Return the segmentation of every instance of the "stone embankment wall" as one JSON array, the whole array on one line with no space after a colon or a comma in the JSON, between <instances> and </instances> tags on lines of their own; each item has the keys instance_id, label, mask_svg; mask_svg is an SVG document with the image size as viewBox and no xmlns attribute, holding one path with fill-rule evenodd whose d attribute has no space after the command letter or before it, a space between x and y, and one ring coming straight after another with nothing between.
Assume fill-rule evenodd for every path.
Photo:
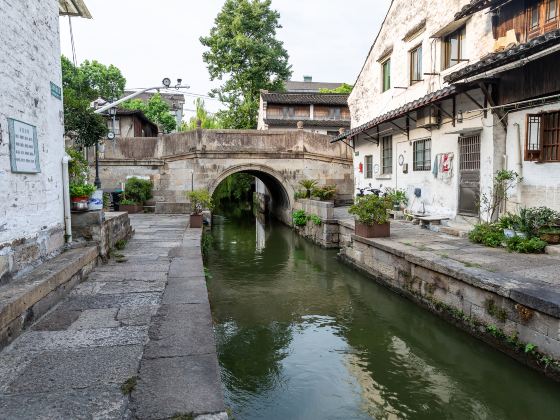
<instances>
[{"instance_id":1,"label":"stone embankment wall","mask_svg":"<svg viewBox=\"0 0 560 420\"><path fill-rule=\"evenodd\" d=\"M529 284L523 285L504 275L466 267L461 263L425 252L411 251L410 247L394 241L367 239L352 234L350 243L341 249L340 258L397 292L441 315L467 331L519 360L560 380L560 369L551 362L560 360L560 307L547 298L545 291ZM525 352L519 347L529 344L537 347L539 353Z\"/></svg>"},{"instance_id":2,"label":"stone embankment wall","mask_svg":"<svg viewBox=\"0 0 560 420\"><path fill-rule=\"evenodd\" d=\"M0 284L5 283L18 272L57 253L64 244L62 186L62 158L64 154L62 101L51 94L51 82L62 87L61 78L58 12L58 1L15 2L1 1L0 14L3 18L0 28L0 128ZM38 144L40 173L14 173L11 169L8 119L16 120L36 127Z\"/></svg>"}]
</instances>

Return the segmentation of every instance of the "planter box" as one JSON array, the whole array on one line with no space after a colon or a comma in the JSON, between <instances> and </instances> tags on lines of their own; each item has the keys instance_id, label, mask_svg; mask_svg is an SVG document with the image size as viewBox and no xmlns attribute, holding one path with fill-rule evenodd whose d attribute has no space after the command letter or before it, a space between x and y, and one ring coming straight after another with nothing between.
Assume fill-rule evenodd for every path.
<instances>
[{"instance_id":1,"label":"planter box","mask_svg":"<svg viewBox=\"0 0 560 420\"><path fill-rule=\"evenodd\" d=\"M130 214L138 213L142 211L142 206L136 205L125 205L121 204L120 206L119 204L119 211L127 212Z\"/></svg>"},{"instance_id":2,"label":"planter box","mask_svg":"<svg viewBox=\"0 0 560 420\"><path fill-rule=\"evenodd\" d=\"M366 238L370 238L389 237L390 235L390 223L370 225L363 224L356 221L355 226L355 234L362 237Z\"/></svg>"},{"instance_id":3,"label":"planter box","mask_svg":"<svg viewBox=\"0 0 560 420\"><path fill-rule=\"evenodd\" d=\"M203 215L201 214L191 214L190 217L190 228L201 228L203 225Z\"/></svg>"}]
</instances>

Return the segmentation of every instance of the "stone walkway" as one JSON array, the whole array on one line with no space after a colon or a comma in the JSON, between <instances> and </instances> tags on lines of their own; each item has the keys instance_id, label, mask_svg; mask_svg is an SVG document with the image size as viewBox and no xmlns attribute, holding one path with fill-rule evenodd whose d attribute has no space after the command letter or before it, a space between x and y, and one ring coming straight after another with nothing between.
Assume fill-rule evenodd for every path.
<instances>
[{"instance_id":1,"label":"stone walkway","mask_svg":"<svg viewBox=\"0 0 560 420\"><path fill-rule=\"evenodd\" d=\"M121 253L126 261L118 263L113 259L109 264L100 266L62 302L0 353L0 419L75 419L170 418L176 414L218 413L224 411L209 307L203 272L200 248L201 229L186 229L186 216L137 215L131 217L136 234ZM128 390L122 390L124 382L129 384Z\"/></svg>"}]
</instances>

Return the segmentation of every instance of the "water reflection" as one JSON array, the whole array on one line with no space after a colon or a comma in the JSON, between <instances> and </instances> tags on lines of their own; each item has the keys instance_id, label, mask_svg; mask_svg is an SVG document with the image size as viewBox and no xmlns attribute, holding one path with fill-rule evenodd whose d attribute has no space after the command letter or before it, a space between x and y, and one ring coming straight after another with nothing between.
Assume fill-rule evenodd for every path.
<instances>
[{"instance_id":1,"label":"water reflection","mask_svg":"<svg viewBox=\"0 0 560 420\"><path fill-rule=\"evenodd\" d=\"M557 418L560 411L560 393L558 385L525 368L339 263L334 252L321 249L296 236L285 227L257 222L253 219L227 217L217 221L213 228L214 244L207 261L212 278L208 282L216 332L220 362L228 406L232 408L236 419L279 419L446 418L468 419Z\"/></svg>"}]
</instances>

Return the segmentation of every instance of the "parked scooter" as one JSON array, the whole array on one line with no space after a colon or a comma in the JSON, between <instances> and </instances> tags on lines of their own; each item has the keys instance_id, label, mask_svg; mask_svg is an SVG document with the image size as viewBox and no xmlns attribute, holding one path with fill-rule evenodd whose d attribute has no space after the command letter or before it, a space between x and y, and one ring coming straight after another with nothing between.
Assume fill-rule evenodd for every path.
<instances>
[{"instance_id":1,"label":"parked scooter","mask_svg":"<svg viewBox=\"0 0 560 420\"><path fill-rule=\"evenodd\" d=\"M357 188L358 192L356 196L361 197L369 195L373 195L380 196L382 192L381 189L373 188L372 189L371 185L367 187L359 187Z\"/></svg>"}]
</instances>

